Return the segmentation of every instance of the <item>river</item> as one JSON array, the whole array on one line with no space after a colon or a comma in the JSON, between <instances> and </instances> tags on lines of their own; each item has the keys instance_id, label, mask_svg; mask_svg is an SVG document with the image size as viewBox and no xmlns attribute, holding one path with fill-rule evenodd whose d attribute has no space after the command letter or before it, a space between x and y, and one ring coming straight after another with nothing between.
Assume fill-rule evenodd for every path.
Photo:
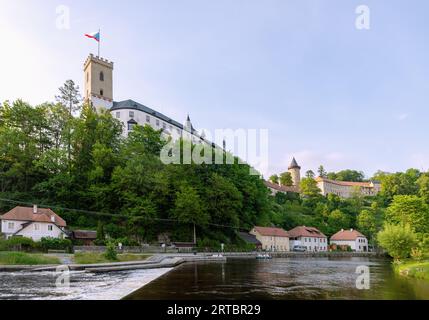
<instances>
[{"instance_id":1,"label":"river","mask_svg":"<svg viewBox=\"0 0 429 320\"><path fill-rule=\"evenodd\" d=\"M199 299L213 300L218 299L269 299L273 300L288 299L429 299L429 283L400 277L393 273L389 260L376 258L309 258L297 257L268 260L244 259L228 259L227 262L191 263L184 264L173 270L167 269L138 270L134 271L99 274L76 272L70 273L70 287L57 288L54 281L59 275L49 272L0 272L0 299L89 300L117 300L125 297L130 300ZM370 290L360 290L356 289L356 269L360 266L368 266L370 271Z\"/></svg>"},{"instance_id":2,"label":"river","mask_svg":"<svg viewBox=\"0 0 429 320\"><path fill-rule=\"evenodd\" d=\"M421 281L406 279L394 274L389 260L376 258L282 258L270 260L242 259L228 259L227 263L204 263L186 264L161 277L126 298L129 299L202 299L206 300L219 299L271 299L275 300L288 299L423 299L429 299L429 283ZM356 269L360 266L368 266L370 273L369 290L360 290L356 288Z\"/></svg>"}]
</instances>

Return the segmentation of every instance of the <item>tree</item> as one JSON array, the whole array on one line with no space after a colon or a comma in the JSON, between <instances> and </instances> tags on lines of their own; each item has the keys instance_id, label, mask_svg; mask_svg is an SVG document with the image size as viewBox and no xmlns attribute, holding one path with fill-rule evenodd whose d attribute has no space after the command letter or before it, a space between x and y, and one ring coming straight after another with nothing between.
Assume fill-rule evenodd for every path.
<instances>
[{"instance_id":1,"label":"tree","mask_svg":"<svg viewBox=\"0 0 429 320\"><path fill-rule=\"evenodd\" d=\"M270 182L274 184L279 184L279 177L276 173L275 175L272 175L269 179Z\"/></svg>"},{"instance_id":2,"label":"tree","mask_svg":"<svg viewBox=\"0 0 429 320\"><path fill-rule=\"evenodd\" d=\"M195 189L189 186L183 185L176 194L176 198L174 207L172 210L172 217L178 219L182 223L190 223L194 225L194 243L196 243L195 225L201 226L207 223L210 218L202 202L200 197Z\"/></svg>"},{"instance_id":3,"label":"tree","mask_svg":"<svg viewBox=\"0 0 429 320\"><path fill-rule=\"evenodd\" d=\"M308 170L306 173L306 177L309 178L313 179L315 178L315 174L312 170Z\"/></svg>"},{"instance_id":4,"label":"tree","mask_svg":"<svg viewBox=\"0 0 429 320\"><path fill-rule=\"evenodd\" d=\"M307 178L302 179L300 186L301 188L301 193L306 197L316 197L320 196L321 192L321 191L318 187L316 180L312 178L307 177Z\"/></svg>"},{"instance_id":5,"label":"tree","mask_svg":"<svg viewBox=\"0 0 429 320\"><path fill-rule=\"evenodd\" d=\"M327 222L331 233L335 233L342 229L346 229L350 228L350 220L348 216L340 210L336 209L329 214Z\"/></svg>"},{"instance_id":6,"label":"tree","mask_svg":"<svg viewBox=\"0 0 429 320\"><path fill-rule=\"evenodd\" d=\"M367 236L370 241L376 240L375 239L376 235L379 230L379 220L378 220L375 212L374 211L365 209L361 211L357 218L357 225L359 229L363 234Z\"/></svg>"},{"instance_id":7,"label":"tree","mask_svg":"<svg viewBox=\"0 0 429 320\"><path fill-rule=\"evenodd\" d=\"M386 214L386 221L391 224L396 224L409 225L418 233L429 233L429 209L427 204L420 198L416 196L412 195L398 195L393 197L393 201L387 209Z\"/></svg>"},{"instance_id":8,"label":"tree","mask_svg":"<svg viewBox=\"0 0 429 320\"><path fill-rule=\"evenodd\" d=\"M79 86L75 85L74 81L72 80L67 80L62 87L59 88L60 93L61 94L56 96L56 100L63 105L63 106L68 107L70 115L72 115L74 111L75 112L80 110L79 104L81 100L81 96L79 92Z\"/></svg>"},{"instance_id":9,"label":"tree","mask_svg":"<svg viewBox=\"0 0 429 320\"><path fill-rule=\"evenodd\" d=\"M281 174L279 180L281 184L281 185L286 186L293 186L293 181L292 176L290 172L285 172Z\"/></svg>"},{"instance_id":10,"label":"tree","mask_svg":"<svg viewBox=\"0 0 429 320\"><path fill-rule=\"evenodd\" d=\"M398 225L386 224L383 230L378 233L377 239L382 248L386 250L388 254L396 260L404 259L409 257L412 251L412 249L416 247L418 243L417 241L417 237L410 225L404 225L400 224Z\"/></svg>"},{"instance_id":11,"label":"tree","mask_svg":"<svg viewBox=\"0 0 429 320\"><path fill-rule=\"evenodd\" d=\"M323 165L320 165L318 169L318 173L319 177L323 178L327 178L327 174L326 170L325 170Z\"/></svg>"},{"instance_id":12,"label":"tree","mask_svg":"<svg viewBox=\"0 0 429 320\"><path fill-rule=\"evenodd\" d=\"M424 173L426 174L421 175L417 181L417 185L419 186L419 195L428 205L429 203L429 173Z\"/></svg>"}]
</instances>

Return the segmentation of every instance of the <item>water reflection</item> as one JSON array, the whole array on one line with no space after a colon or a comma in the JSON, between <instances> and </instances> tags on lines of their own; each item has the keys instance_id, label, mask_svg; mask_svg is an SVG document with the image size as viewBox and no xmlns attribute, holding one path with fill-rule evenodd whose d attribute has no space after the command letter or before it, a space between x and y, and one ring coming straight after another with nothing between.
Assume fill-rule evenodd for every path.
<instances>
[{"instance_id":1,"label":"water reflection","mask_svg":"<svg viewBox=\"0 0 429 320\"><path fill-rule=\"evenodd\" d=\"M259 260L253 259L231 259L226 263L205 263L187 264L156 280L132 295L128 299L429 299L429 284L400 278L393 274L389 261L381 259L355 258L289 258L287 259ZM356 268L363 265L369 266L371 272L370 281L371 290L357 290L356 285Z\"/></svg>"}]
</instances>

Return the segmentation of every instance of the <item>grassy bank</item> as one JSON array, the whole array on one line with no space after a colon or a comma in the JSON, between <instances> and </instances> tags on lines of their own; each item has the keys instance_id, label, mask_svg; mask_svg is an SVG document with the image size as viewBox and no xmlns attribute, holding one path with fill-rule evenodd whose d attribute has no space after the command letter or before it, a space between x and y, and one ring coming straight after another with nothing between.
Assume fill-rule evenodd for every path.
<instances>
[{"instance_id":1,"label":"grassy bank","mask_svg":"<svg viewBox=\"0 0 429 320\"><path fill-rule=\"evenodd\" d=\"M20 252L0 252L0 265L43 265L60 264L60 260L58 258L44 255L42 254L35 254Z\"/></svg>"},{"instance_id":2,"label":"grassy bank","mask_svg":"<svg viewBox=\"0 0 429 320\"><path fill-rule=\"evenodd\" d=\"M414 261L405 261L400 264L396 266L395 267L395 271L399 274L405 276L429 281L429 261L420 261L422 262Z\"/></svg>"},{"instance_id":3,"label":"grassy bank","mask_svg":"<svg viewBox=\"0 0 429 320\"><path fill-rule=\"evenodd\" d=\"M118 261L112 261L105 258L104 254L100 253L95 253L81 252L74 254L74 262L77 264L90 264L103 263L118 262L141 261L145 260L152 255L138 254L117 254Z\"/></svg>"}]
</instances>

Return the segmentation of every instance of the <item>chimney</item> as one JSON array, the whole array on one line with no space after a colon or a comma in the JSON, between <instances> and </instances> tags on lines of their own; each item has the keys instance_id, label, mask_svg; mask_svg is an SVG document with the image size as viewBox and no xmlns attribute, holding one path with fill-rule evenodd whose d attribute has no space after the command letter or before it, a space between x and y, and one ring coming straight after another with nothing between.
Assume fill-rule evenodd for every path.
<instances>
[{"instance_id":1,"label":"chimney","mask_svg":"<svg viewBox=\"0 0 429 320\"><path fill-rule=\"evenodd\" d=\"M38 210L38 208L37 204L34 204L33 207L33 214L37 214Z\"/></svg>"}]
</instances>

